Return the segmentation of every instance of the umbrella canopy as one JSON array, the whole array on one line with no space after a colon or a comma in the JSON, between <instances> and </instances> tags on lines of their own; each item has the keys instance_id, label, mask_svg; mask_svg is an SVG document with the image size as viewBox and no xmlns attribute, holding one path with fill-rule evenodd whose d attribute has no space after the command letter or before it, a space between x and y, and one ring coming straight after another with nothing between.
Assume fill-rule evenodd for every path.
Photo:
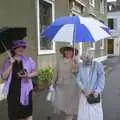
<instances>
[{"instance_id":1,"label":"umbrella canopy","mask_svg":"<svg viewBox=\"0 0 120 120\"><path fill-rule=\"evenodd\" d=\"M7 27L5 28L1 28L0 31L0 54L11 48L12 48L12 42L15 40L19 40L24 38L25 36L26 38L27 33L27 29L24 27Z\"/></svg>"},{"instance_id":2,"label":"umbrella canopy","mask_svg":"<svg viewBox=\"0 0 120 120\"><path fill-rule=\"evenodd\" d=\"M50 40L61 42L73 42L77 43L82 42L95 42L102 39L107 38L111 36L110 29L105 25L101 22L90 17L74 16L67 16L63 17L57 18L55 22L50 25L42 32L41 36Z\"/></svg>"}]
</instances>

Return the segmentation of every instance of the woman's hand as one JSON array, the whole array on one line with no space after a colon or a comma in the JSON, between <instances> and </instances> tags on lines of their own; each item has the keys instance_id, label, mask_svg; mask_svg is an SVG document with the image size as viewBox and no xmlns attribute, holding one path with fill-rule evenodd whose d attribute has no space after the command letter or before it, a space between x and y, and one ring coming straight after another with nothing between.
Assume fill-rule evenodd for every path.
<instances>
[{"instance_id":1,"label":"woman's hand","mask_svg":"<svg viewBox=\"0 0 120 120\"><path fill-rule=\"evenodd\" d=\"M16 61L20 61L20 58L18 57L11 57L9 61L10 61L11 65L12 64Z\"/></svg>"},{"instance_id":2,"label":"woman's hand","mask_svg":"<svg viewBox=\"0 0 120 120\"><path fill-rule=\"evenodd\" d=\"M28 74L26 73L23 74L19 73L18 72L18 77L25 79L29 78L28 77Z\"/></svg>"},{"instance_id":3,"label":"woman's hand","mask_svg":"<svg viewBox=\"0 0 120 120\"><path fill-rule=\"evenodd\" d=\"M24 74L18 73L18 77L23 78L28 78L28 75L26 74L22 75Z\"/></svg>"},{"instance_id":4,"label":"woman's hand","mask_svg":"<svg viewBox=\"0 0 120 120\"><path fill-rule=\"evenodd\" d=\"M87 90L84 90L83 93L87 98L92 92Z\"/></svg>"},{"instance_id":5,"label":"woman's hand","mask_svg":"<svg viewBox=\"0 0 120 120\"><path fill-rule=\"evenodd\" d=\"M37 72L33 72L29 74L26 72L23 73L25 74L18 73L18 75L20 78L27 79L32 78L36 76L37 76Z\"/></svg>"},{"instance_id":6,"label":"woman's hand","mask_svg":"<svg viewBox=\"0 0 120 120\"><path fill-rule=\"evenodd\" d=\"M78 62L76 57L73 57L72 60L73 64L77 64Z\"/></svg>"},{"instance_id":7,"label":"woman's hand","mask_svg":"<svg viewBox=\"0 0 120 120\"><path fill-rule=\"evenodd\" d=\"M99 93L97 92L93 92L94 97L98 97Z\"/></svg>"},{"instance_id":8,"label":"woman's hand","mask_svg":"<svg viewBox=\"0 0 120 120\"><path fill-rule=\"evenodd\" d=\"M15 62L15 60L12 56L9 61L10 61L11 65Z\"/></svg>"},{"instance_id":9,"label":"woman's hand","mask_svg":"<svg viewBox=\"0 0 120 120\"><path fill-rule=\"evenodd\" d=\"M20 61L20 58L15 56L14 59L14 60L19 61Z\"/></svg>"}]
</instances>

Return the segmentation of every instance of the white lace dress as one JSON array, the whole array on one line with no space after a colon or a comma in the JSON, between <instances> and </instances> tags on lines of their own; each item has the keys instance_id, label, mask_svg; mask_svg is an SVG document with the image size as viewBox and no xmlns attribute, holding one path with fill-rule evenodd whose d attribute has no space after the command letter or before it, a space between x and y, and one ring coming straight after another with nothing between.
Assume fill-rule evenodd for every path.
<instances>
[{"instance_id":1,"label":"white lace dress","mask_svg":"<svg viewBox=\"0 0 120 120\"><path fill-rule=\"evenodd\" d=\"M77 120L103 120L103 116L102 103L101 102L96 104L90 104L88 103L86 98L84 94L82 93L81 92L79 104L79 108ZM90 76L89 75L91 67L92 66L90 66L86 68L87 72L87 74L86 75ZM88 79L87 83L88 82L90 82L90 79ZM87 77L89 78L91 77L89 77Z\"/></svg>"}]
</instances>

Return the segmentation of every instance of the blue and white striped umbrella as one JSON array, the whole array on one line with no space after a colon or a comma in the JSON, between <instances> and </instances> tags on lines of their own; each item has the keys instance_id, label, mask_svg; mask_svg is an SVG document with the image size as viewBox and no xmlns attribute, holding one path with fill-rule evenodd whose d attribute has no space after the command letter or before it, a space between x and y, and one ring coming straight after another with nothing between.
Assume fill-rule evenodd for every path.
<instances>
[{"instance_id":1,"label":"blue and white striped umbrella","mask_svg":"<svg viewBox=\"0 0 120 120\"><path fill-rule=\"evenodd\" d=\"M110 31L110 29L105 25L101 22L90 17L74 16L64 16L66 17L61 17L55 20L55 22L50 25L42 32L41 36L47 38L49 40L61 42L72 42L76 43L81 42L95 42L102 39L107 38L111 36Z\"/></svg>"}]
</instances>

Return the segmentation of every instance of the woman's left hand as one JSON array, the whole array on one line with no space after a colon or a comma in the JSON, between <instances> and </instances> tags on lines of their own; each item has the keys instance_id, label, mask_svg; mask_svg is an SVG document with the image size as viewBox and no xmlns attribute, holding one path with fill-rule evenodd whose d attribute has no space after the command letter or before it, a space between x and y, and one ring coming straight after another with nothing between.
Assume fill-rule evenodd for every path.
<instances>
[{"instance_id":1,"label":"woman's left hand","mask_svg":"<svg viewBox=\"0 0 120 120\"><path fill-rule=\"evenodd\" d=\"M73 57L72 60L73 64L77 64L77 60L76 57Z\"/></svg>"},{"instance_id":2,"label":"woman's left hand","mask_svg":"<svg viewBox=\"0 0 120 120\"><path fill-rule=\"evenodd\" d=\"M28 76L25 72L25 74L18 73L18 76L21 78L26 78L24 79L28 78Z\"/></svg>"},{"instance_id":3,"label":"woman's left hand","mask_svg":"<svg viewBox=\"0 0 120 120\"><path fill-rule=\"evenodd\" d=\"M85 90L84 93L84 94L87 98L92 92L87 90Z\"/></svg>"},{"instance_id":4,"label":"woman's left hand","mask_svg":"<svg viewBox=\"0 0 120 120\"><path fill-rule=\"evenodd\" d=\"M93 92L94 97L98 97L99 93L95 92Z\"/></svg>"}]
</instances>

